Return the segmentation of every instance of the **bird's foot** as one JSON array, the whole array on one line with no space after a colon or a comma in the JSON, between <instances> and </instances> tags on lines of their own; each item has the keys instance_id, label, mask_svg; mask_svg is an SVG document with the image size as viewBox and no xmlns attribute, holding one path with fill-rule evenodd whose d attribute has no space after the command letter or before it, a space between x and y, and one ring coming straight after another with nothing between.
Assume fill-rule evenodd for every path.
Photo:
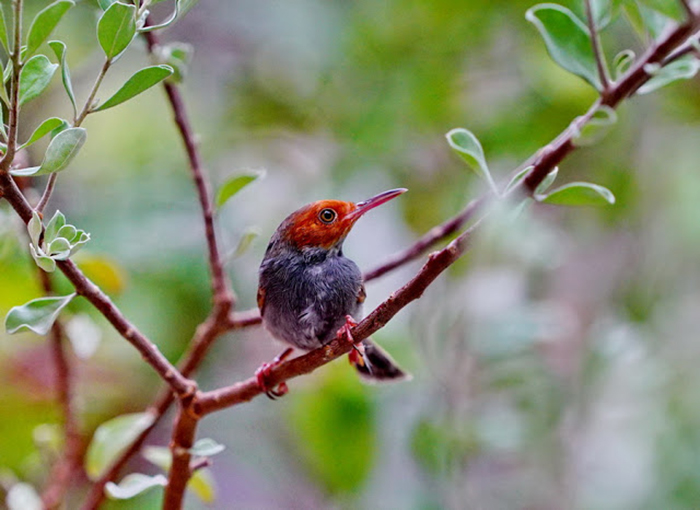
<instances>
[{"instance_id":1,"label":"bird's foot","mask_svg":"<svg viewBox=\"0 0 700 510\"><path fill-rule=\"evenodd\" d=\"M293 348L289 348L279 355L270 363L264 363L256 370L255 375L258 386L272 401L284 395L289 391L286 382L282 382L275 388L270 388L267 379L270 375L272 370L279 365L293 352Z\"/></svg>"},{"instance_id":2,"label":"bird's foot","mask_svg":"<svg viewBox=\"0 0 700 510\"><path fill-rule=\"evenodd\" d=\"M358 324L351 315L345 315L346 323L337 331L337 337L340 338L345 337L349 343L353 345L353 350L349 353L348 358L349 362L353 365L365 366L365 357L364 346L362 343L356 344L350 329L358 325Z\"/></svg>"}]
</instances>

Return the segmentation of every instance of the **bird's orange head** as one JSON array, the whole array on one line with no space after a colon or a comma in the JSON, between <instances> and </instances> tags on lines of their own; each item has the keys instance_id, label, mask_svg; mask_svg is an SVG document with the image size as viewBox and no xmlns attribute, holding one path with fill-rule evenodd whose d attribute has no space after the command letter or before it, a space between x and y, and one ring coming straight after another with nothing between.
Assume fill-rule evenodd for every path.
<instances>
[{"instance_id":1,"label":"bird's orange head","mask_svg":"<svg viewBox=\"0 0 700 510\"><path fill-rule=\"evenodd\" d=\"M280 226L279 233L284 240L297 248L314 247L329 249L341 243L345 238L357 220L368 211L406 192L405 187L386 191L364 201L356 203L334 200L322 200L307 205L291 214Z\"/></svg>"}]
</instances>

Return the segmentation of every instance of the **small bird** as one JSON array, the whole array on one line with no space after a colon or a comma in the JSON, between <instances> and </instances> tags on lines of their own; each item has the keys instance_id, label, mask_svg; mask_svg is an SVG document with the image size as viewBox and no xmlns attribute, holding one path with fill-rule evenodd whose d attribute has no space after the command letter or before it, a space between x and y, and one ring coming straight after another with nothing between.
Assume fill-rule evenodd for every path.
<instances>
[{"instance_id":1,"label":"small bird","mask_svg":"<svg viewBox=\"0 0 700 510\"><path fill-rule=\"evenodd\" d=\"M290 214L280 225L271 238L259 270L259 284L257 299L264 327L276 338L292 346L279 355L271 364L263 364L256 372L258 383L270 398L283 395L288 390L284 383L276 389L269 389L265 381L272 368L290 355L294 348L309 351L325 345L337 337L345 336L352 342L350 330L366 296L361 271L355 263L343 255L343 242L358 219L368 211L406 192L404 187L383 192L367 200L356 203L334 200L322 200L307 205ZM407 376L382 349L368 338L350 352L349 360L364 378L371 381L404 380Z\"/></svg>"}]
</instances>

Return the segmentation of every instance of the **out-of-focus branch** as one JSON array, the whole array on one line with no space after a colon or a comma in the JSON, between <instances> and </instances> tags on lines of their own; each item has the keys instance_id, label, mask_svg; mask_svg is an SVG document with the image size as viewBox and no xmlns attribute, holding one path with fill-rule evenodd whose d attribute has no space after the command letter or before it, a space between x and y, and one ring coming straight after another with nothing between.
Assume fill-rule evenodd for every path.
<instances>
[{"instance_id":1,"label":"out-of-focus branch","mask_svg":"<svg viewBox=\"0 0 700 510\"><path fill-rule=\"evenodd\" d=\"M5 173L9 172L15 157L17 145L17 141L19 110L19 76L22 68L21 53L23 0L14 0L14 24L12 49L9 56L9 61L7 65L12 67L12 76L10 80L10 92L8 114L9 114L8 125L7 149L0 162L0 173Z\"/></svg>"},{"instance_id":2,"label":"out-of-focus branch","mask_svg":"<svg viewBox=\"0 0 700 510\"><path fill-rule=\"evenodd\" d=\"M157 347L135 327L100 289L82 273L83 272L70 259L57 262L57 266L73 285L78 294L84 297L101 312L117 331L139 351L143 358L178 395L185 396L192 394L196 388L196 384L182 375L160 352ZM9 174L0 172L0 187L4 192L4 197L10 204L24 222L28 223L32 216L32 208L22 194Z\"/></svg>"},{"instance_id":3,"label":"out-of-focus branch","mask_svg":"<svg viewBox=\"0 0 700 510\"><path fill-rule=\"evenodd\" d=\"M49 337L56 376L55 383L56 394L63 421L64 449L62 455L53 465L45 488L42 494L42 500L45 508L52 509L60 507L71 481L80 470L82 443L72 402L73 374L65 349L66 335L62 322L58 319L52 326ZM53 286L48 274L38 268L37 272L45 295L53 295Z\"/></svg>"},{"instance_id":4,"label":"out-of-focus branch","mask_svg":"<svg viewBox=\"0 0 700 510\"><path fill-rule=\"evenodd\" d=\"M610 86L608 73L597 27L596 26L591 0L585 0L585 6L587 21L591 39L591 43L602 88L601 94L604 98L608 91Z\"/></svg>"}]
</instances>

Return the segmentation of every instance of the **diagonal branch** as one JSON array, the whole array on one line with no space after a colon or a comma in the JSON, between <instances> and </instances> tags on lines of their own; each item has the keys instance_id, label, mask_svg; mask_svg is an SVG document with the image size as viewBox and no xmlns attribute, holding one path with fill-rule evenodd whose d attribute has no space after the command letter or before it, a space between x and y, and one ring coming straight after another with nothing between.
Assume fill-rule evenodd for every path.
<instances>
[{"instance_id":1,"label":"diagonal branch","mask_svg":"<svg viewBox=\"0 0 700 510\"><path fill-rule=\"evenodd\" d=\"M604 98L610 87L610 81L601 44L599 33L595 23L595 20L591 0L585 0L585 6L587 21L591 39L591 43L602 88L602 92L601 93Z\"/></svg>"}]
</instances>

